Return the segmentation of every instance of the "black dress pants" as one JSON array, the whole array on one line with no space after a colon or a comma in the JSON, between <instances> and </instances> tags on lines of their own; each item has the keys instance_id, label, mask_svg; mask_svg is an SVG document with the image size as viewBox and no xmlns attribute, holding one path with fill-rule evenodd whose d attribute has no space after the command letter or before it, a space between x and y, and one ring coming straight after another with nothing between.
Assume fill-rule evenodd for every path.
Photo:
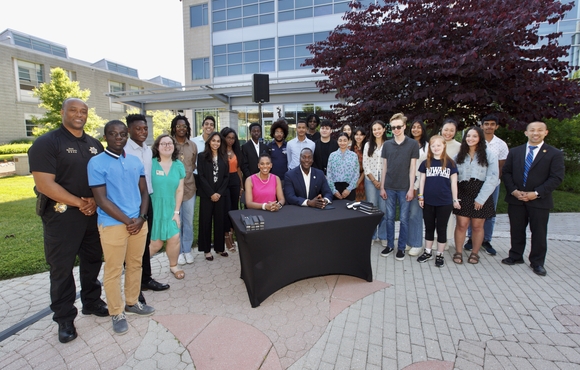
<instances>
[{"instance_id":1,"label":"black dress pants","mask_svg":"<svg viewBox=\"0 0 580 370\"><path fill-rule=\"evenodd\" d=\"M529 222L531 233L531 250L529 256L529 261L532 266L543 266L544 264L547 251L547 229L549 217L549 209L531 207L525 203L521 205L508 204L508 213L510 224L511 247L509 253L509 257L515 260L521 260L526 246L526 230Z\"/></svg>"},{"instance_id":2,"label":"black dress pants","mask_svg":"<svg viewBox=\"0 0 580 370\"><path fill-rule=\"evenodd\" d=\"M225 249L224 241L226 211L227 207L226 202L229 202L229 197L225 196L221 196L218 202L213 202L210 198L200 197L199 222L199 230L198 251L208 253L211 251L211 240L212 222L213 220L214 248L215 252L223 252Z\"/></svg>"},{"instance_id":3,"label":"black dress pants","mask_svg":"<svg viewBox=\"0 0 580 370\"><path fill-rule=\"evenodd\" d=\"M42 218L44 233L44 247L46 260L50 267L50 281L51 309L54 313L53 320L57 322L73 321L78 312L74 304L76 297L76 288L72 270L74 266L76 256L79 256L80 263L79 272L81 288L81 301L83 305L101 302L101 285L98 278L102 263L102 249L97 226L97 215L85 216L78 208L70 207L63 213L58 213L53 210L54 203L50 201Z\"/></svg>"},{"instance_id":4,"label":"black dress pants","mask_svg":"<svg viewBox=\"0 0 580 370\"><path fill-rule=\"evenodd\" d=\"M151 239L151 233L153 222L153 209L150 195L149 197L149 205L147 213L148 220L147 225L148 223L148 232L146 240L145 247L142 260L142 275L141 280L142 284L146 284L152 280L152 275L150 257L151 259L149 247Z\"/></svg>"}]
</instances>

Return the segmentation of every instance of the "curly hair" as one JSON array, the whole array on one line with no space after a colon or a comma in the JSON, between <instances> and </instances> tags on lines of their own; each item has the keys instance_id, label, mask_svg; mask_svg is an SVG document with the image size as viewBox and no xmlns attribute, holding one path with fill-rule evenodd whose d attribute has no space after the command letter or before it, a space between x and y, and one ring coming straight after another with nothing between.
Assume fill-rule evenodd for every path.
<instances>
[{"instance_id":1,"label":"curly hair","mask_svg":"<svg viewBox=\"0 0 580 370\"><path fill-rule=\"evenodd\" d=\"M162 138L168 137L172 140L174 148L174 150L171 156L172 161L176 161L177 160L179 155L179 151L177 148L176 144L176 140L171 136L167 134L162 134L155 140L152 149L152 158L156 158L159 163L161 160L159 150L160 142Z\"/></svg>"},{"instance_id":2,"label":"curly hair","mask_svg":"<svg viewBox=\"0 0 580 370\"><path fill-rule=\"evenodd\" d=\"M457 164L461 164L465 162L466 157L467 157L470 150L469 146L466 141L467 136L470 131L474 130L477 134L479 138L479 141L476 146L475 151L479 165L487 167L488 163L486 150L487 146L482 128L475 126L471 126L465 133L462 140L459 152L457 155Z\"/></svg>"},{"instance_id":3,"label":"curly hair","mask_svg":"<svg viewBox=\"0 0 580 370\"><path fill-rule=\"evenodd\" d=\"M137 121L143 121L147 123L147 120L145 115L139 114L131 114L126 116L127 127L131 127L134 122Z\"/></svg>"},{"instance_id":4,"label":"curly hair","mask_svg":"<svg viewBox=\"0 0 580 370\"><path fill-rule=\"evenodd\" d=\"M185 121L186 127L186 137L189 139L191 136L191 126L186 116L178 115L171 120L171 124L170 135L173 137L177 136L176 135L176 130L177 122L181 120Z\"/></svg>"},{"instance_id":5,"label":"curly hair","mask_svg":"<svg viewBox=\"0 0 580 370\"><path fill-rule=\"evenodd\" d=\"M285 140L288 135L289 131L287 121L283 118L281 118L279 119L273 123L270 129L270 135L273 139L274 138L275 130L279 128L283 130L284 140Z\"/></svg>"}]
</instances>

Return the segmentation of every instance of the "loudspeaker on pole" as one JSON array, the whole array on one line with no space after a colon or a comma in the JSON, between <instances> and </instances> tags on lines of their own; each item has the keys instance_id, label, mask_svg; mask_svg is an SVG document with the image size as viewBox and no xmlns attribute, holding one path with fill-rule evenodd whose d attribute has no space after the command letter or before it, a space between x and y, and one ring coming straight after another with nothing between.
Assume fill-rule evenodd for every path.
<instances>
[{"instance_id":1,"label":"loudspeaker on pole","mask_svg":"<svg viewBox=\"0 0 580 370\"><path fill-rule=\"evenodd\" d=\"M252 95L253 102L258 103L269 102L269 74L253 74Z\"/></svg>"}]
</instances>

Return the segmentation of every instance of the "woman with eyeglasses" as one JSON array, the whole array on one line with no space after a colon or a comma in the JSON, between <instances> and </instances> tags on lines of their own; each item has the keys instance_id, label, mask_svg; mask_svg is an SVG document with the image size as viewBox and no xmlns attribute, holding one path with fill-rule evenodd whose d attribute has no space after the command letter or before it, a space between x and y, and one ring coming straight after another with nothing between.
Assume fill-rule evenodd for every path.
<instances>
[{"instance_id":1,"label":"woman with eyeglasses","mask_svg":"<svg viewBox=\"0 0 580 370\"><path fill-rule=\"evenodd\" d=\"M175 139L167 134L162 134L155 140L152 150L153 157L151 173L151 180L153 191L151 198L154 214L151 236L150 251L151 257L158 252L166 241L166 253L169 260L170 270L176 279L183 279L186 273L178 267L178 259L180 251L180 209L183 197L185 172L184 164L177 159L179 154L176 145Z\"/></svg>"}]
</instances>

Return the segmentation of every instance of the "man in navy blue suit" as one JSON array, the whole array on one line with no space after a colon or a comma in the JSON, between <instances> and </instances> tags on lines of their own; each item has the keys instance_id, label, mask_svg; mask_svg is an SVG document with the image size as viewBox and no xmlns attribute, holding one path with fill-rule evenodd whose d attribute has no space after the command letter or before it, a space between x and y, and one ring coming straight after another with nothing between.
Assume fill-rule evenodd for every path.
<instances>
[{"instance_id":1,"label":"man in navy blue suit","mask_svg":"<svg viewBox=\"0 0 580 370\"><path fill-rule=\"evenodd\" d=\"M502 176L507 192L505 200L508 204L508 214L510 222L511 248L509 252L509 257L502 260L504 264L511 265L524 263L523 256L526 243L526 230L529 223L531 232L531 250L529 256L530 266L537 275L546 276L544 265L547 249L547 232L549 212L553 205L552 193L560 184L564 177L565 169L563 155L561 151L545 143L544 139L548 132L546 124L542 122L532 122L527 126L525 134L528 138L528 143L511 149L502 170Z\"/></svg>"},{"instance_id":2,"label":"man in navy blue suit","mask_svg":"<svg viewBox=\"0 0 580 370\"><path fill-rule=\"evenodd\" d=\"M322 209L325 208L332 198L332 194L324 173L320 170L315 168L311 168L313 161L313 154L312 150L308 148L304 148L300 153L300 166L294 168L285 174L284 187L284 193L287 204L313 207Z\"/></svg>"}]
</instances>

